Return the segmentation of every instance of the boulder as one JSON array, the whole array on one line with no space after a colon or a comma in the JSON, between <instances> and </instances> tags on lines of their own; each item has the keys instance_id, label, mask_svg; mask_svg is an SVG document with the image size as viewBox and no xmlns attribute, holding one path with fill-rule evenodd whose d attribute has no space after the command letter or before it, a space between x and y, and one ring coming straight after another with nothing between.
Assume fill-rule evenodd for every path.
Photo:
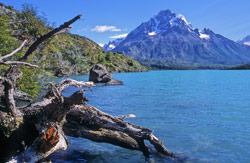
<instances>
[{"instance_id":1,"label":"boulder","mask_svg":"<svg viewBox=\"0 0 250 163\"><path fill-rule=\"evenodd\" d=\"M89 77L89 81L93 81L95 83L106 83L106 85L123 85L123 82L118 80L113 79L112 74L108 72L106 68L102 65L100 64L96 64L98 65L94 65L90 70Z\"/></svg>"},{"instance_id":2,"label":"boulder","mask_svg":"<svg viewBox=\"0 0 250 163\"><path fill-rule=\"evenodd\" d=\"M110 81L112 78L113 80L112 74L108 72L104 66L100 64L96 64L98 65L94 65L90 70L89 77L89 81L93 81L95 83L106 83Z\"/></svg>"}]
</instances>

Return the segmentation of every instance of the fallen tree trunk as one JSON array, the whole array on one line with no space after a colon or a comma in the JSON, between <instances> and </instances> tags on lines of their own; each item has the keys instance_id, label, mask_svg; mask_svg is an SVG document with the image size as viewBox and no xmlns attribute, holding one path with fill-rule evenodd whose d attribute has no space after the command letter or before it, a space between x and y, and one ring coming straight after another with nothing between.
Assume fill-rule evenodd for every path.
<instances>
[{"instance_id":1,"label":"fallen tree trunk","mask_svg":"<svg viewBox=\"0 0 250 163\"><path fill-rule=\"evenodd\" d=\"M55 151L67 149L67 140L64 135L86 138L98 142L104 142L109 143L133 150L141 150L146 157L150 157L150 150L143 141L148 139L150 143L154 145L155 149L166 156L175 157L174 153L168 151L159 139L154 136L152 130L131 124L125 121L121 118L112 116L84 103L87 99L83 96L84 90L77 91L69 97L62 96L62 90L68 86L85 87L95 86L92 82L79 82L69 79L67 79L56 85L52 85L51 89L44 97L41 101L22 108L18 108L23 116L21 119L13 119L13 121L9 121L12 117L2 112L0 114L0 125L4 117L8 120L6 130L4 137L6 141L0 142L1 148L1 156L9 154L7 158L15 156L12 161L23 162L36 162L45 158ZM18 126L16 122L20 123ZM66 117L66 124L65 121L65 115ZM3 130L2 125L1 128Z\"/></svg>"},{"instance_id":2,"label":"fallen tree trunk","mask_svg":"<svg viewBox=\"0 0 250 163\"><path fill-rule=\"evenodd\" d=\"M175 155L167 149L159 139L154 136L152 130L131 124L118 117L115 117L108 114L102 112L96 108L86 104L77 105L67 114L66 119L67 121L64 126L63 129L66 135L77 137L81 137L89 139L93 141L110 143L116 145L126 148L134 150L141 150L146 157L150 157L150 153L149 149L144 142L144 140L148 140L154 146L157 151L167 156L174 157Z\"/></svg>"},{"instance_id":3,"label":"fallen tree trunk","mask_svg":"<svg viewBox=\"0 0 250 163\"><path fill-rule=\"evenodd\" d=\"M93 82L80 82L69 79L67 79L56 85L52 84L51 89L43 98L40 102L35 103L25 107L17 108L20 113L18 116L14 116L5 112L0 111L0 146L3 148L0 148L0 155L1 161L6 161L12 156L18 155L13 159L20 162L35 162L45 158L50 154L57 150L61 149L65 149L68 147L65 145L66 139L62 130L63 125L65 121L65 117L69 110L73 108L73 106L78 105L83 103L88 100L84 96L84 90L77 91L69 97L62 96L63 88L67 88L67 86L83 87L87 87L94 86Z\"/></svg>"},{"instance_id":4,"label":"fallen tree trunk","mask_svg":"<svg viewBox=\"0 0 250 163\"><path fill-rule=\"evenodd\" d=\"M94 86L93 82L81 82L70 79L67 79L57 84L50 83L51 87L47 94L38 102L22 107L17 107L15 96L26 96L17 92L16 85L16 80L23 74L18 70L21 65L36 67L38 66L27 63L26 62L33 51L44 41L52 36L63 32L70 27L69 25L79 19L82 15L79 15L38 39L31 45L25 55L18 61L3 61L7 58L13 55L24 46L27 41L24 41L18 49L7 55L0 58L0 64L12 64L4 77L0 77L0 93L4 99L0 106L0 162L39 162L43 160L52 153L58 150L63 150L67 149L68 143L64 134L71 136L86 138L98 142L105 142L120 146L129 149L142 151L145 157L150 157L150 150L144 142L144 140L148 140L155 148L158 152L171 157L175 157L174 153L170 152L159 139L154 136L152 130L131 124L123 120L125 117L134 117L134 115L116 117L102 112L96 108L86 104L85 101L88 101L84 95L85 90L80 90L68 97L63 96L62 93L68 86L83 87L90 87Z\"/></svg>"}]
</instances>

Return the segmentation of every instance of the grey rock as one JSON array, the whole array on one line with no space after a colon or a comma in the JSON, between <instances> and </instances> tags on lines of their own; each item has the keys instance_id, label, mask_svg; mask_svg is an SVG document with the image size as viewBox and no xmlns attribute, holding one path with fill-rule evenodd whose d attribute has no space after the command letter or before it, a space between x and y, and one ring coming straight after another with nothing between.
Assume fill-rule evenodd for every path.
<instances>
[{"instance_id":1,"label":"grey rock","mask_svg":"<svg viewBox=\"0 0 250 163\"><path fill-rule=\"evenodd\" d=\"M89 77L89 81L93 81L95 83L106 83L106 85L123 85L123 82L122 81L113 79L112 74L108 72L106 68L102 65L100 64L96 64L98 65L94 65L90 70Z\"/></svg>"},{"instance_id":2,"label":"grey rock","mask_svg":"<svg viewBox=\"0 0 250 163\"><path fill-rule=\"evenodd\" d=\"M113 80L112 74L108 72L104 66L100 64L96 64L98 65L94 65L90 70L89 77L89 81L93 81L95 83L106 83L110 81L112 78Z\"/></svg>"},{"instance_id":3,"label":"grey rock","mask_svg":"<svg viewBox=\"0 0 250 163\"><path fill-rule=\"evenodd\" d=\"M123 85L123 82L119 80L111 79L113 80L111 80L105 84L108 86L111 85Z\"/></svg>"}]
</instances>

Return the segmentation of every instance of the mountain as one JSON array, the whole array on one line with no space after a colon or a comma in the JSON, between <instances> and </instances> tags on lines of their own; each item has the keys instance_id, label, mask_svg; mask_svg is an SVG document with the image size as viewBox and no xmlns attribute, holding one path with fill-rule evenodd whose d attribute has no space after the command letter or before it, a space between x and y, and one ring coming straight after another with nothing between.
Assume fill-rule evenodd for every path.
<instances>
[{"instance_id":1,"label":"mountain","mask_svg":"<svg viewBox=\"0 0 250 163\"><path fill-rule=\"evenodd\" d=\"M242 64L250 62L250 47L243 45L237 43L218 34L215 34L212 30L205 28L202 30L195 28L188 22L183 15L177 15L169 10L165 10L160 12L148 21L141 24L136 29L129 33L127 37L117 45L110 51L117 52L121 52L127 55L145 65L152 68L173 69L214 68L219 68L238 64Z\"/></svg>"},{"instance_id":2,"label":"mountain","mask_svg":"<svg viewBox=\"0 0 250 163\"><path fill-rule=\"evenodd\" d=\"M103 48L105 51L111 51L124 40L126 39L124 38L118 38L120 39L116 39L112 41L109 41L109 43L104 45Z\"/></svg>"},{"instance_id":3,"label":"mountain","mask_svg":"<svg viewBox=\"0 0 250 163\"><path fill-rule=\"evenodd\" d=\"M250 35L247 36L241 40L238 41L238 43L250 46Z\"/></svg>"},{"instance_id":4,"label":"mountain","mask_svg":"<svg viewBox=\"0 0 250 163\"><path fill-rule=\"evenodd\" d=\"M85 37L69 33L62 33L64 34L57 35L47 41L38 48L30 62L37 64L48 73L50 73L55 76L69 76L87 74L90 68L95 64L101 64L105 66L109 72L125 72L146 71L146 68L140 64L129 57L120 53L109 52L105 52L98 44L89 39ZM18 11L14 10L12 6L6 6L0 2L0 22L1 26L6 32L5 36L1 30L0 33L0 56L6 53L1 53L1 49L5 49L9 52L11 52L15 46L12 47L8 44L4 44L6 36L13 41L13 45L20 44L23 40L28 38L33 41L42 35L49 32L52 28L48 23L45 18L36 15L36 11L32 9L32 6L26 6L25 11ZM1 43L1 38L4 40Z\"/></svg>"}]
</instances>

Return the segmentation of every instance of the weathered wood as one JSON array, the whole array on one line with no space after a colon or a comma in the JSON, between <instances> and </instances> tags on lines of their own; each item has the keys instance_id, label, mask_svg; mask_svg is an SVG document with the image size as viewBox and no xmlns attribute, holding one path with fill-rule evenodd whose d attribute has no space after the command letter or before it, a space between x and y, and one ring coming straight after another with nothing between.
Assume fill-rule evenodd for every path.
<instances>
[{"instance_id":1,"label":"weathered wood","mask_svg":"<svg viewBox=\"0 0 250 163\"><path fill-rule=\"evenodd\" d=\"M31 54L35 51L40 44L52 36L59 33L62 29L69 29L69 25L73 23L81 17L81 15L79 15L74 18L48 33L42 36L33 43L23 57L18 61L3 61L12 56L17 52L24 46L27 41L24 41L16 50L11 53L0 58L0 64L11 65L5 76L0 78L0 84L3 85L4 90L1 90L4 94L5 103L4 104L7 109L7 113L0 111L0 139L1 137L0 146L1 146L0 153L0 163L3 160L7 160L9 156L13 156L20 153L23 150L27 151L20 155L19 160L29 155L33 157L31 148L36 150L32 152L34 153L38 149L33 147L40 141L38 133L45 130L47 124L56 123L61 125L58 126L60 131L62 126L64 122L64 117L72 105L83 103L86 99L83 95L85 91L79 91L70 97L64 97L60 94L63 89L58 90L57 86L52 86L51 91L47 95L48 98L45 97L41 102L29 105L29 106L20 108L16 108L14 96L19 94L15 93L16 81L22 74L18 69L20 65L24 65L32 67L37 67L37 66L26 62ZM46 157L45 151L43 155L38 152L37 156L37 160L41 159ZM83 82L79 83L75 82L80 86L84 86ZM25 150L24 146L28 146L30 150ZM92 86L91 83L87 83L88 86ZM34 136L30 136L31 133ZM13 144L14 141L17 144ZM28 155L24 154L28 152ZM69 82L68 86L71 84Z\"/></svg>"},{"instance_id":2,"label":"weathered wood","mask_svg":"<svg viewBox=\"0 0 250 163\"><path fill-rule=\"evenodd\" d=\"M57 33L65 29L65 28L68 29L70 25L76 21L81 18L82 15L81 14L77 16L61 25L57 28L53 29L53 30L37 39L29 48L23 57L18 60L18 61L22 62L26 62L32 53L37 49L40 44L53 36ZM20 65L15 65L17 66L13 66L5 73L5 77L9 77L9 78L13 76L16 72Z\"/></svg>"},{"instance_id":3,"label":"weathered wood","mask_svg":"<svg viewBox=\"0 0 250 163\"><path fill-rule=\"evenodd\" d=\"M127 114L129 115L124 115L118 116L116 117L122 119L131 118L135 118L137 116L133 114Z\"/></svg>"},{"instance_id":4,"label":"weathered wood","mask_svg":"<svg viewBox=\"0 0 250 163\"><path fill-rule=\"evenodd\" d=\"M25 45L27 41L26 39L18 48L9 54L8 54L4 56L0 57L0 61L1 61L8 58L12 56L16 53L21 50L24 45L25 47Z\"/></svg>"},{"instance_id":5,"label":"weathered wood","mask_svg":"<svg viewBox=\"0 0 250 163\"><path fill-rule=\"evenodd\" d=\"M2 77L0 77L0 83L4 85L4 91L5 101L6 107L8 112L12 114L14 116L21 116L20 110L19 112L16 108L14 97L14 93L15 89L14 91L15 86L14 86L12 81L6 78Z\"/></svg>"},{"instance_id":6,"label":"weathered wood","mask_svg":"<svg viewBox=\"0 0 250 163\"><path fill-rule=\"evenodd\" d=\"M66 79L58 84L57 85L58 89L59 87L59 91L62 91L66 88L70 86L73 86L78 88L83 87L93 87L94 85L94 83L90 81L88 82L81 82L74 80L73 80L69 78L67 79Z\"/></svg>"},{"instance_id":7,"label":"weathered wood","mask_svg":"<svg viewBox=\"0 0 250 163\"><path fill-rule=\"evenodd\" d=\"M26 62L16 61L7 61L3 62L0 62L0 64L7 65L23 65L35 68L39 68L39 66L38 65L34 65Z\"/></svg>"},{"instance_id":8,"label":"weathered wood","mask_svg":"<svg viewBox=\"0 0 250 163\"><path fill-rule=\"evenodd\" d=\"M9 156L13 156L18 155L13 159L22 162L35 162L45 158L51 153L57 150L62 149L66 149L67 146L65 145L66 139L62 130L65 121L65 117L69 110L73 108L76 105L82 104L87 100L84 96L84 90L80 90L76 92L72 95L68 97L62 96L62 92L67 87L64 85L71 86L94 86L93 82L80 82L68 79L57 84L52 86L50 91L43 97L41 101L24 107L18 108L22 114L21 113L23 119L19 121L19 126L16 126L16 121L13 117L6 114L0 112L0 135L1 140L5 139L9 141L6 142L0 142L1 149L0 150L0 159L3 153L6 155L5 150L8 150L8 146L12 144L12 148L8 152ZM51 141L49 137L46 141L43 139L46 132L51 130L56 131L53 136L57 135L58 142L53 143L51 147L47 141ZM6 127L1 126L6 120L9 123L5 123ZM1 133L5 129L5 133L1 135ZM62 89L57 86L62 86L64 89ZM30 136L30 134L35 134L34 136ZM15 146L12 142L16 142ZM24 144L22 146L17 144ZM68 84L72 82L72 85ZM24 148L23 146L28 147Z\"/></svg>"},{"instance_id":9,"label":"weathered wood","mask_svg":"<svg viewBox=\"0 0 250 163\"><path fill-rule=\"evenodd\" d=\"M28 94L24 92L16 90L14 93L14 99L17 101L26 101L31 102L32 101L32 97Z\"/></svg>"},{"instance_id":10,"label":"weathered wood","mask_svg":"<svg viewBox=\"0 0 250 163\"><path fill-rule=\"evenodd\" d=\"M25 54L19 61L27 61L28 57L34 52L41 43L50 38L54 35L62 30L67 29L68 29L70 25L82 17L82 16L80 13L79 15L61 25L57 28L54 29L50 32L44 35L39 38L30 46L28 50Z\"/></svg>"},{"instance_id":11,"label":"weathered wood","mask_svg":"<svg viewBox=\"0 0 250 163\"><path fill-rule=\"evenodd\" d=\"M154 136L152 130L131 124L121 119L122 118L112 116L108 114L102 112L96 108L86 104L77 105L67 114L66 119L67 121L63 128L64 131L67 135L75 137L81 137L89 139L93 141L100 142L104 142L109 143L120 146L125 148L142 151L145 156L149 158L150 154L148 147L145 145L144 140L149 140L150 143L154 145L157 151L167 156L174 157L174 153L170 152L157 137Z\"/></svg>"},{"instance_id":12,"label":"weathered wood","mask_svg":"<svg viewBox=\"0 0 250 163\"><path fill-rule=\"evenodd\" d=\"M8 162L17 162L34 163L39 161L42 160L47 157L52 153L58 150L66 150L68 145L67 140L62 131L60 126L56 124L49 126L43 133L42 132L39 136L30 147L29 147L22 153L17 156Z\"/></svg>"}]
</instances>

